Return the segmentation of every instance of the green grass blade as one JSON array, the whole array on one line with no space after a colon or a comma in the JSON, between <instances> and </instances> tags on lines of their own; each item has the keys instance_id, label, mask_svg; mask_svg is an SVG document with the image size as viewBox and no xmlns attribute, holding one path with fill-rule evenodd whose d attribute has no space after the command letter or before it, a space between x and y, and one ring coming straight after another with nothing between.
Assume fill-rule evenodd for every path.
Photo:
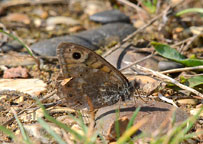
<instances>
[{"instance_id":1,"label":"green grass blade","mask_svg":"<svg viewBox=\"0 0 203 144\"><path fill-rule=\"evenodd\" d=\"M190 9L186 9L181 11L177 13L176 12L176 16L180 16L187 13L203 13L203 8L188 8Z\"/></svg>"},{"instance_id":2,"label":"green grass blade","mask_svg":"<svg viewBox=\"0 0 203 144\"><path fill-rule=\"evenodd\" d=\"M185 140L196 137L198 135L202 135L203 133L203 131L198 131L200 132L195 132L185 135L182 140Z\"/></svg>"},{"instance_id":3,"label":"green grass blade","mask_svg":"<svg viewBox=\"0 0 203 144\"><path fill-rule=\"evenodd\" d=\"M43 128L56 140L59 144L66 144L65 140L64 142L63 140L59 135L54 132L56 131L53 131L50 127L43 119L39 118L38 117L38 121Z\"/></svg>"},{"instance_id":4,"label":"green grass blade","mask_svg":"<svg viewBox=\"0 0 203 144\"><path fill-rule=\"evenodd\" d=\"M128 129L132 126L137 115L141 108L139 107L137 108L136 109L136 110L133 114L128 124L127 129Z\"/></svg>"},{"instance_id":5,"label":"green grass blade","mask_svg":"<svg viewBox=\"0 0 203 144\"><path fill-rule=\"evenodd\" d=\"M102 136L99 132L98 135L98 136L101 140L102 144L108 144L108 143L103 136L103 134Z\"/></svg>"},{"instance_id":6,"label":"green grass blade","mask_svg":"<svg viewBox=\"0 0 203 144\"><path fill-rule=\"evenodd\" d=\"M13 139L15 139L16 138L13 132L3 126L0 125L0 130L9 136Z\"/></svg>"},{"instance_id":7,"label":"green grass blade","mask_svg":"<svg viewBox=\"0 0 203 144\"><path fill-rule=\"evenodd\" d=\"M115 128L117 138L118 140L120 136L120 132L119 119L119 109L116 110L116 115Z\"/></svg>"},{"instance_id":8,"label":"green grass blade","mask_svg":"<svg viewBox=\"0 0 203 144\"><path fill-rule=\"evenodd\" d=\"M35 56L30 48L23 42L17 37L15 35L8 33L5 31L1 29L0 28L0 32L7 35L17 41L22 45L23 45L23 46L28 52L30 56L32 56L35 61L38 65L38 69L40 65L40 63L39 59Z\"/></svg>"},{"instance_id":9,"label":"green grass blade","mask_svg":"<svg viewBox=\"0 0 203 144\"><path fill-rule=\"evenodd\" d=\"M203 108L201 108L196 115L193 116L189 118L185 121L178 127L174 130L173 136L174 136L172 140L171 139L171 144L177 144L177 142L181 142L184 138L184 137L189 130L191 129L195 122L198 118L200 114L203 109Z\"/></svg>"},{"instance_id":10,"label":"green grass blade","mask_svg":"<svg viewBox=\"0 0 203 144\"><path fill-rule=\"evenodd\" d=\"M78 115L79 113L79 119L76 118L72 115L70 115L80 126L82 129L84 133L84 134L88 133L88 128L85 124L82 117L82 115L79 111Z\"/></svg>"},{"instance_id":11,"label":"green grass blade","mask_svg":"<svg viewBox=\"0 0 203 144\"><path fill-rule=\"evenodd\" d=\"M22 124L18 118L17 114L16 113L12 107L11 109L18 124L22 135L23 139L27 144L31 144L30 140L26 132L25 131L25 130Z\"/></svg>"},{"instance_id":12,"label":"green grass blade","mask_svg":"<svg viewBox=\"0 0 203 144\"><path fill-rule=\"evenodd\" d=\"M70 128L66 125L58 121L49 115L47 111L46 111L44 107L37 98L36 100L38 105L42 108L45 118L51 122L54 123L61 128L62 128L66 131L69 132L75 136L78 140L82 141L83 140L83 136L82 136L78 133Z\"/></svg>"},{"instance_id":13,"label":"green grass blade","mask_svg":"<svg viewBox=\"0 0 203 144\"><path fill-rule=\"evenodd\" d=\"M124 132L120 138L118 139L117 144L125 144L128 140L129 142L130 137L134 134L135 134L136 131L144 124L148 121L147 119L143 119L141 120L134 125Z\"/></svg>"}]
</instances>

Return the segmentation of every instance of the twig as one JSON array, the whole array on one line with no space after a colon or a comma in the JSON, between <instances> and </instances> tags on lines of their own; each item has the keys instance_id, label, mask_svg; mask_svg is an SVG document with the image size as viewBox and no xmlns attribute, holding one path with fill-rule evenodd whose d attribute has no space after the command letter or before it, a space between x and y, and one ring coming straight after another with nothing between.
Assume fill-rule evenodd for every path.
<instances>
[{"instance_id":1,"label":"twig","mask_svg":"<svg viewBox=\"0 0 203 144\"><path fill-rule=\"evenodd\" d=\"M194 66L196 67L191 67L181 68L173 69L160 72L160 73L164 74L169 73L173 73L185 71L195 70L199 69L203 69L203 66Z\"/></svg>"},{"instance_id":2,"label":"twig","mask_svg":"<svg viewBox=\"0 0 203 144\"><path fill-rule=\"evenodd\" d=\"M115 51L119 48L120 48L121 44L120 46L120 43L117 44L106 52L102 55L104 58L106 57Z\"/></svg>"},{"instance_id":3,"label":"twig","mask_svg":"<svg viewBox=\"0 0 203 144\"><path fill-rule=\"evenodd\" d=\"M174 84L181 88L191 92L197 95L198 96L199 96L203 98L203 94L202 94L194 89L184 85L180 83L174 79L172 79L172 78L165 75L159 72L155 71L152 70L141 66L140 65L136 65L137 68L141 70L150 72L154 75L161 78L166 79L168 81L169 81Z\"/></svg>"},{"instance_id":4,"label":"twig","mask_svg":"<svg viewBox=\"0 0 203 144\"><path fill-rule=\"evenodd\" d=\"M158 97L162 100L167 102L171 104L177 108L178 108L178 107L173 100L165 97L160 93L158 93Z\"/></svg>"},{"instance_id":5,"label":"twig","mask_svg":"<svg viewBox=\"0 0 203 144\"><path fill-rule=\"evenodd\" d=\"M200 33L199 35L196 35L192 37L191 38L186 45L187 46L185 46L180 49L179 50L180 53L184 52L185 50L186 52L192 42L198 37L199 37Z\"/></svg>"},{"instance_id":6,"label":"twig","mask_svg":"<svg viewBox=\"0 0 203 144\"><path fill-rule=\"evenodd\" d=\"M55 94L56 92L56 90L53 91L49 93L39 100L41 102L47 98ZM27 108L19 112L17 115L18 117L20 115L32 107L37 105L38 104L34 103ZM15 117L13 117L11 118L5 122L4 121L3 126L5 126L9 124L15 120Z\"/></svg>"},{"instance_id":7,"label":"twig","mask_svg":"<svg viewBox=\"0 0 203 144\"><path fill-rule=\"evenodd\" d=\"M116 0L127 5L134 8L138 11L141 11L146 13L146 11L142 9L138 6L131 2L126 0Z\"/></svg>"},{"instance_id":8,"label":"twig","mask_svg":"<svg viewBox=\"0 0 203 144\"><path fill-rule=\"evenodd\" d=\"M196 36L196 35L183 40L172 45L171 46L171 47L175 47L184 43L191 40L192 38Z\"/></svg>"},{"instance_id":9,"label":"twig","mask_svg":"<svg viewBox=\"0 0 203 144\"><path fill-rule=\"evenodd\" d=\"M141 59L136 61L125 67L120 70L121 71L123 71L141 62L154 56L153 52L152 54L149 55Z\"/></svg>"},{"instance_id":10,"label":"twig","mask_svg":"<svg viewBox=\"0 0 203 144\"><path fill-rule=\"evenodd\" d=\"M133 3L129 1L125 0L116 0L131 7L135 9L136 9L137 13L138 14L140 19L144 19L140 16L140 12L142 12L146 14L147 15L149 14L144 10L140 8L140 7Z\"/></svg>"}]
</instances>

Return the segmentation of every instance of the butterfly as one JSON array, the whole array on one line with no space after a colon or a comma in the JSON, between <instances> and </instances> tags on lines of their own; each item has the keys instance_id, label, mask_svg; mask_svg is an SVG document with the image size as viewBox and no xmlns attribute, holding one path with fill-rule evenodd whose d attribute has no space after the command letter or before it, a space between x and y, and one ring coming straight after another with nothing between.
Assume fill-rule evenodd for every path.
<instances>
[{"instance_id":1,"label":"butterfly","mask_svg":"<svg viewBox=\"0 0 203 144\"><path fill-rule=\"evenodd\" d=\"M87 100L90 100L92 104L95 109L110 105L117 103L120 99L124 101L125 100L130 98L133 93L134 89L133 84L129 82L125 76L118 70L103 58L97 54L93 51L83 46L77 44L66 42L64 42L59 44L57 48L57 56L59 61L60 67L60 71L59 75L57 79L57 94L68 107L76 109L88 108L88 110L90 106Z\"/></svg>"}]
</instances>

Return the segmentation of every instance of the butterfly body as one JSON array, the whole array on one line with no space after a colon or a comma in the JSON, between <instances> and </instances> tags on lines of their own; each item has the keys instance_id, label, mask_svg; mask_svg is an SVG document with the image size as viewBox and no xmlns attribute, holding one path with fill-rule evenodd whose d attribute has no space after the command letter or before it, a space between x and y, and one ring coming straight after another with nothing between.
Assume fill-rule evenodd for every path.
<instances>
[{"instance_id":1,"label":"butterfly body","mask_svg":"<svg viewBox=\"0 0 203 144\"><path fill-rule=\"evenodd\" d=\"M103 106L111 105L119 101L119 99L125 100L130 97L133 91L133 87L128 81L123 74L122 74L115 68L100 56L94 52L82 46L76 44L70 43L61 43L57 49L57 55L59 59L59 63L61 67L61 71L58 80L58 88L57 93L65 102L69 107L76 108L83 108L88 107L87 99L90 99L94 107L95 108L99 108ZM70 77L70 81L62 85L61 81Z\"/></svg>"}]
</instances>

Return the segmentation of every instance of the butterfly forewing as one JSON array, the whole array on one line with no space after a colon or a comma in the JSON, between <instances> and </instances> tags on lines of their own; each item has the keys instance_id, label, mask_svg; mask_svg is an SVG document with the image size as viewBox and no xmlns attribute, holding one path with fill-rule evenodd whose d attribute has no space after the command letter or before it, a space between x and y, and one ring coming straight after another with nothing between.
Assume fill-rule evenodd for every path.
<instances>
[{"instance_id":1,"label":"butterfly forewing","mask_svg":"<svg viewBox=\"0 0 203 144\"><path fill-rule=\"evenodd\" d=\"M107 105L111 105L117 102L121 97L123 101L124 100L129 97L132 93L132 87L124 75L99 55L85 47L76 44L70 43L61 43L57 49L57 54L61 68L61 75L60 79L65 79L69 77L73 78L65 85L58 84L58 95L63 99L64 99L68 106L73 105L80 105L80 107L86 107L87 105L86 98L89 97L92 102L94 107L97 108Z\"/></svg>"}]
</instances>

